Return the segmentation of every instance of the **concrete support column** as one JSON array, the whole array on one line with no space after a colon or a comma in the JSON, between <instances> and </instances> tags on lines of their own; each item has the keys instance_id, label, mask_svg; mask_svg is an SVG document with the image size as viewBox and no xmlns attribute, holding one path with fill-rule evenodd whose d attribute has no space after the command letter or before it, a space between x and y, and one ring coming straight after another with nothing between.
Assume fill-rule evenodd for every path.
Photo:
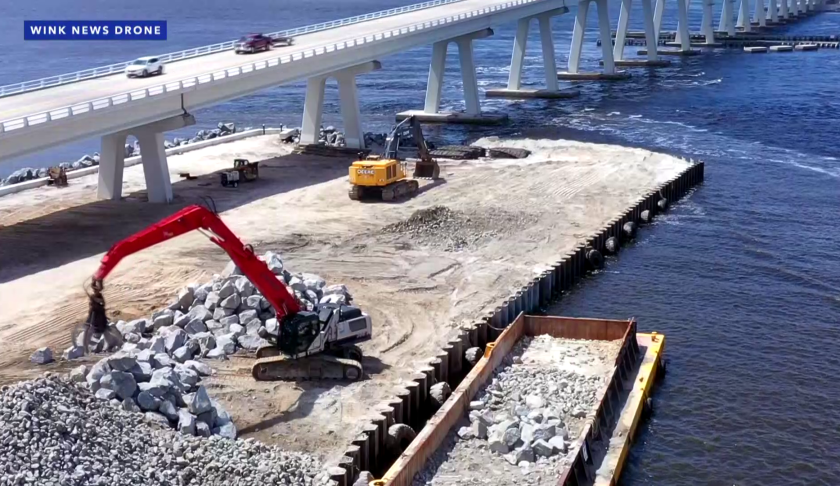
<instances>
[{"instance_id":1,"label":"concrete support column","mask_svg":"<svg viewBox=\"0 0 840 486\"><path fill-rule=\"evenodd\" d=\"M742 28L744 32L751 32L751 25L749 13L749 0L740 0L740 5L738 18L737 23L737 27Z\"/></svg>"},{"instance_id":2,"label":"concrete support column","mask_svg":"<svg viewBox=\"0 0 840 486\"><path fill-rule=\"evenodd\" d=\"M166 203L171 202L173 194L164 145L164 133L151 129L141 129L134 132L141 149L141 155L148 197L148 201L154 203Z\"/></svg>"},{"instance_id":3,"label":"concrete support column","mask_svg":"<svg viewBox=\"0 0 840 486\"><path fill-rule=\"evenodd\" d=\"M701 30L705 38L706 44L714 44L715 40L715 36L713 24L713 12L714 0L703 0L703 13L702 26Z\"/></svg>"},{"instance_id":4,"label":"concrete support column","mask_svg":"<svg viewBox=\"0 0 840 486\"><path fill-rule=\"evenodd\" d=\"M679 27L679 23L678 24L678 28L675 35L675 42L676 42L682 45L683 44L682 31ZM677 0L679 2L684 1L686 10L687 13L690 9L691 0ZM686 22L688 33L689 31L689 48L690 46L690 28ZM677 21L679 22L679 17Z\"/></svg>"},{"instance_id":5,"label":"concrete support column","mask_svg":"<svg viewBox=\"0 0 840 486\"><path fill-rule=\"evenodd\" d=\"M780 17L783 19L788 19L789 17L789 13L787 0L780 0Z\"/></svg>"},{"instance_id":6,"label":"concrete support column","mask_svg":"<svg viewBox=\"0 0 840 486\"><path fill-rule=\"evenodd\" d=\"M101 138L100 162L98 176L97 198L102 199L119 200L121 196L121 191L123 182L125 147L126 135L123 131L118 133L106 135Z\"/></svg>"},{"instance_id":7,"label":"concrete support column","mask_svg":"<svg viewBox=\"0 0 840 486\"><path fill-rule=\"evenodd\" d=\"M658 59L657 33L655 27L653 11L651 0L641 0L642 4L645 29L645 35L647 47L647 57L649 61L657 61Z\"/></svg>"},{"instance_id":8,"label":"concrete support column","mask_svg":"<svg viewBox=\"0 0 840 486\"><path fill-rule=\"evenodd\" d=\"M766 14L764 4L764 0L755 0L755 6L754 15L755 19L761 27L766 26Z\"/></svg>"},{"instance_id":9,"label":"concrete support column","mask_svg":"<svg viewBox=\"0 0 840 486\"><path fill-rule=\"evenodd\" d=\"M465 106L465 113L469 115L480 115L480 109L477 80L473 58L472 38L461 38L456 41L458 47L460 64L464 92Z\"/></svg>"},{"instance_id":10,"label":"concrete support column","mask_svg":"<svg viewBox=\"0 0 840 486\"><path fill-rule=\"evenodd\" d=\"M662 20L664 12L664 0L656 0L654 16L654 25L656 41L658 46L658 41L661 30Z\"/></svg>"},{"instance_id":11,"label":"concrete support column","mask_svg":"<svg viewBox=\"0 0 840 486\"><path fill-rule=\"evenodd\" d=\"M344 127L346 147L365 149L364 136L360 119L360 113L356 80L356 76L380 69L382 65L377 61L370 61L358 65L349 67L332 73L314 77L308 79L300 139L300 145L314 144L318 143L322 121L323 107L326 79L332 77L336 79L339 89L340 107Z\"/></svg>"},{"instance_id":12,"label":"concrete support column","mask_svg":"<svg viewBox=\"0 0 840 486\"><path fill-rule=\"evenodd\" d=\"M124 167L125 143L127 135L134 135L140 144L141 156L149 202L160 203L171 202L173 195L164 144L164 132L196 124L195 119L191 114L184 113L180 115L110 134L102 137L101 144L98 195L100 199L120 200L121 195Z\"/></svg>"},{"instance_id":13,"label":"concrete support column","mask_svg":"<svg viewBox=\"0 0 840 486\"><path fill-rule=\"evenodd\" d=\"M301 130L300 141L301 145L313 144L318 143L323 112L323 106L326 77L315 77L307 80L307 86Z\"/></svg>"},{"instance_id":14,"label":"concrete support column","mask_svg":"<svg viewBox=\"0 0 840 486\"><path fill-rule=\"evenodd\" d=\"M768 0L768 12L767 19L771 20L774 23L778 21L778 9L777 0Z\"/></svg>"},{"instance_id":15,"label":"concrete support column","mask_svg":"<svg viewBox=\"0 0 840 486\"><path fill-rule=\"evenodd\" d=\"M677 34L680 44L680 51L686 52L691 50L690 41L690 37L688 27L688 18L687 13L689 0L677 0L678 6L678 27Z\"/></svg>"},{"instance_id":16,"label":"concrete support column","mask_svg":"<svg viewBox=\"0 0 840 486\"><path fill-rule=\"evenodd\" d=\"M542 50L546 84L546 89L550 91L558 91L557 69L555 54L555 49L551 26L551 16L547 14L538 17L538 22L540 30Z\"/></svg>"},{"instance_id":17,"label":"concrete support column","mask_svg":"<svg viewBox=\"0 0 840 486\"><path fill-rule=\"evenodd\" d=\"M336 77L338 84L340 101L341 113L344 129L346 146L352 148L365 149L364 134L360 119L360 112L355 74L343 74Z\"/></svg>"},{"instance_id":18,"label":"concrete support column","mask_svg":"<svg viewBox=\"0 0 840 486\"><path fill-rule=\"evenodd\" d=\"M518 19L517 26L517 30L515 36L508 83L507 88L510 90L519 90L521 87L521 75L525 57L527 40L530 22L530 18Z\"/></svg>"},{"instance_id":19,"label":"concrete support column","mask_svg":"<svg viewBox=\"0 0 840 486\"><path fill-rule=\"evenodd\" d=\"M727 32L728 35L733 36L735 35L734 9L733 4L734 0L723 0L723 2L718 30Z\"/></svg>"},{"instance_id":20,"label":"concrete support column","mask_svg":"<svg viewBox=\"0 0 840 486\"><path fill-rule=\"evenodd\" d=\"M590 2L589 0L582 0L579 4L575 19L573 31L573 35L568 62L568 72L574 74L578 73L584 38L587 18ZM603 39L610 39L612 35L609 35ZM609 42L601 42L605 44L609 47Z\"/></svg>"},{"instance_id":21,"label":"concrete support column","mask_svg":"<svg viewBox=\"0 0 840 486\"><path fill-rule=\"evenodd\" d=\"M618 26L616 31L615 44L613 50L613 56L616 61L620 61L624 59L623 55L626 41L626 36L629 23L629 17L632 6L632 0L621 0L621 7L619 15ZM656 49L649 46L648 51L656 51Z\"/></svg>"},{"instance_id":22,"label":"concrete support column","mask_svg":"<svg viewBox=\"0 0 840 486\"><path fill-rule=\"evenodd\" d=\"M600 38L606 41L601 43L603 60L604 74L615 74L615 65L610 41L611 37L611 29L608 6L608 0L595 0L597 5L599 20Z\"/></svg>"},{"instance_id":23,"label":"concrete support column","mask_svg":"<svg viewBox=\"0 0 840 486\"><path fill-rule=\"evenodd\" d=\"M442 86L445 68L447 50L449 41L441 41L433 44L432 55L427 85L424 112L430 114L434 114L438 112L441 100Z\"/></svg>"}]
</instances>

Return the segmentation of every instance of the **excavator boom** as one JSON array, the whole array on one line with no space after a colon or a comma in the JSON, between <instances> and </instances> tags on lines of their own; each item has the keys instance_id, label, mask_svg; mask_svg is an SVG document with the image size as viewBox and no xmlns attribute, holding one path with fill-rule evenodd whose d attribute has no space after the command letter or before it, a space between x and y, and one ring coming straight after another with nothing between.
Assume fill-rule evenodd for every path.
<instances>
[{"instance_id":1,"label":"excavator boom","mask_svg":"<svg viewBox=\"0 0 840 486\"><path fill-rule=\"evenodd\" d=\"M218 216L206 208L196 205L191 205L161 221L115 244L102 259L100 267L93 276L94 288L101 287L101 283L123 258L196 229L206 230L211 241L226 251L234 262L275 309L278 321L286 316L300 311L300 306L295 298L268 268L266 264L256 256L250 246L243 244L239 239L222 221Z\"/></svg>"}]
</instances>

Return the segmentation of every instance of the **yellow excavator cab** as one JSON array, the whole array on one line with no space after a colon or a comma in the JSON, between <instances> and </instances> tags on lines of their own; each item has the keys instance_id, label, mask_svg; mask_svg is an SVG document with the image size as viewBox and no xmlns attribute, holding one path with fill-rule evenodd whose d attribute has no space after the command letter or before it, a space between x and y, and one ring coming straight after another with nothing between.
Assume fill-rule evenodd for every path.
<instances>
[{"instance_id":1,"label":"yellow excavator cab","mask_svg":"<svg viewBox=\"0 0 840 486\"><path fill-rule=\"evenodd\" d=\"M371 159L356 161L351 165L349 172L349 177L351 184L368 187L380 187L385 186L399 180L406 178L405 164L397 160L389 159Z\"/></svg>"},{"instance_id":2,"label":"yellow excavator cab","mask_svg":"<svg viewBox=\"0 0 840 486\"><path fill-rule=\"evenodd\" d=\"M431 156L425 142L420 125L414 116L410 116L395 126L386 139L386 146L382 155L370 155L364 159L353 162L349 169L349 179L351 186L349 193L350 200L358 200L368 197L373 197L385 201L389 201L416 193L419 188L419 183L415 178L420 177L437 179L439 172L438 164ZM409 128L422 159L416 164L414 179L409 178L406 169L406 164L398 158L398 153L401 139L408 134Z\"/></svg>"}]
</instances>

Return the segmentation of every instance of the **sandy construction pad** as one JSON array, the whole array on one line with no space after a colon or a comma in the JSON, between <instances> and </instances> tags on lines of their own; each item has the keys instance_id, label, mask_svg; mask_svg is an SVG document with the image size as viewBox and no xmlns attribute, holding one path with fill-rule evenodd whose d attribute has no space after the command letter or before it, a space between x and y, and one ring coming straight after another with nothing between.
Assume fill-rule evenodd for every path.
<instances>
[{"instance_id":1,"label":"sandy construction pad","mask_svg":"<svg viewBox=\"0 0 840 486\"><path fill-rule=\"evenodd\" d=\"M442 163L441 182L423 182L419 195L397 203L367 203L348 200L347 159L289 155L290 147L267 135L169 158L176 198L172 205L144 203L142 167L126 168L125 201L95 201L96 175L77 179L66 189L44 187L0 198L0 383L30 377L46 369L30 366L26 359L35 348L50 344L60 355L72 326L85 317L86 303L81 285L96 269L103 253L114 243L185 206L211 196L227 225L260 253L270 249L279 252L290 271L319 273L330 283L346 283L356 302L373 318L374 338L363 345L368 380L352 384L323 382L289 383L255 383L250 377L251 359L244 357L214 364L219 374L207 383L212 393L226 403L240 431L264 441L334 457L359 431L362 419L415 369L416 362L429 358L459 324L474 320L596 231L647 192L677 175L689 165L681 159L637 149L554 140L480 141L483 145L517 146L534 151L528 159ZM195 231L123 260L106 282L106 297L114 318L142 317L168 304L183 284L206 281L228 263L225 253ZM260 162L260 180L231 189L221 188L216 171L230 166L237 156ZM179 181L177 174L184 170L203 177Z\"/></svg>"}]
</instances>

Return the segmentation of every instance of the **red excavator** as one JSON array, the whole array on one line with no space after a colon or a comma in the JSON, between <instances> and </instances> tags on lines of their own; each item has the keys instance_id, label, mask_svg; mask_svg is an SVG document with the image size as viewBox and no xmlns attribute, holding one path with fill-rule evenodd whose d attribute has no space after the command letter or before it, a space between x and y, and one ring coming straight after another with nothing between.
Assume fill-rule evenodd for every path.
<instances>
[{"instance_id":1,"label":"red excavator","mask_svg":"<svg viewBox=\"0 0 840 486\"><path fill-rule=\"evenodd\" d=\"M231 259L274 308L279 327L278 335L274 336L264 331L260 335L272 344L259 349L251 372L256 380L288 380L317 378L358 380L362 377L361 352L356 343L371 339L372 329L370 317L355 306L340 304L318 304L313 311L302 310L294 295L290 294L280 276L275 276L266 263L257 257L250 245L243 244L215 213L202 206L192 205L153 225L115 244L102 259L100 267L92 277L89 295L89 319L72 335L73 343L81 343L87 353L90 344L96 339L114 342L121 338L118 331L109 326L102 292L104 279L124 257L193 230L199 230L213 242L227 252Z\"/></svg>"}]
</instances>

